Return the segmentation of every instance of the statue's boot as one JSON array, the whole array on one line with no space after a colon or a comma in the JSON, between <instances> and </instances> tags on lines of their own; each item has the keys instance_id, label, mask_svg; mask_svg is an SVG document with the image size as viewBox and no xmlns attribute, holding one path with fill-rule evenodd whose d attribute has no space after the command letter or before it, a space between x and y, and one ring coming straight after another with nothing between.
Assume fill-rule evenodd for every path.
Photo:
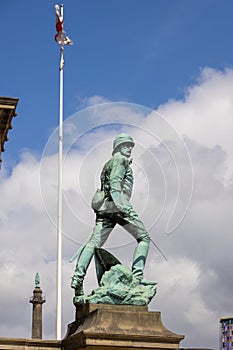
<instances>
[{"instance_id":1,"label":"statue's boot","mask_svg":"<svg viewBox=\"0 0 233 350\"><path fill-rule=\"evenodd\" d=\"M149 249L149 241L145 240L141 240L138 244L134 252L132 268L132 272L134 276L139 284L148 285L153 285L157 284L156 282L147 280L148 279L143 278L143 273Z\"/></svg>"},{"instance_id":2,"label":"statue's boot","mask_svg":"<svg viewBox=\"0 0 233 350\"><path fill-rule=\"evenodd\" d=\"M83 281L92 258L94 254L94 247L88 246L89 245L85 246L80 255L77 262L74 274L72 278L71 285L71 287L75 289L75 295L77 296L82 295L84 294L83 287Z\"/></svg>"}]
</instances>

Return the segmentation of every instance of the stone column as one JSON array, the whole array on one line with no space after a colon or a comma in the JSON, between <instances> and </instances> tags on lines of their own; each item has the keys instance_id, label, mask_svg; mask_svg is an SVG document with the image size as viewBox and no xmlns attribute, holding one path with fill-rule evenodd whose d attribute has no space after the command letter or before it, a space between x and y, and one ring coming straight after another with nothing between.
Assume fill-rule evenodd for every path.
<instances>
[{"instance_id":1,"label":"stone column","mask_svg":"<svg viewBox=\"0 0 233 350\"><path fill-rule=\"evenodd\" d=\"M36 286L33 292L33 296L29 302L33 304L32 319L32 337L33 339L37 338L38 339L42 339L42 304L45 303L46 300L45 299L42 295L42 291L40 287Z\"/></svg>"}]
</instances>

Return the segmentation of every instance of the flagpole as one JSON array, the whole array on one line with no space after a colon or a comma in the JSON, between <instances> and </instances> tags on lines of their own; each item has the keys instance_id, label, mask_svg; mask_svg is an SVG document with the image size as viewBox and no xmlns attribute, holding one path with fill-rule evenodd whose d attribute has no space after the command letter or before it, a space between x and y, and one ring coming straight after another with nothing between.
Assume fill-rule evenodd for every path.
<instances>
[{"instance_id":1,"label":"flagpole","mask_svg":"<svg viewBox=\"0 0 233 350\"><path fill-rule=\"evenodd\" d=\"M57 340L61 340L61 330L62 326L61 324L62 294L62 176L63 148L63 79L64 57L64 45L72 45L72 41L65 33L63 26L63 20L64 4L59 5L55 5L56 17L56 32L55 39L60 46L60 64L59 68L60 72L60 85L59 112L59 128L58 151L58 184L57 207L57 276L56 311L57 309L56 318L56 334Z\"/></svg>"},{"instance_id":2,"label":"flagpole","mask_svg":"<svg viewBox=\"0 0 233 350\"><path fill-rule=\"evenodd\" d=\"M56 329L56 334L57 340L61 340L61 313L62 297L61 293L62 289L62 171L63 149L63 78L64 56L64 46L60 44L60 64L59 68L60 72L60 83L59 114L59 129L58 152L58 202L57 235L57 306ZM60 9L61 18L63 19L63 4L61 4Z\"/></svg>"}]
</instances>

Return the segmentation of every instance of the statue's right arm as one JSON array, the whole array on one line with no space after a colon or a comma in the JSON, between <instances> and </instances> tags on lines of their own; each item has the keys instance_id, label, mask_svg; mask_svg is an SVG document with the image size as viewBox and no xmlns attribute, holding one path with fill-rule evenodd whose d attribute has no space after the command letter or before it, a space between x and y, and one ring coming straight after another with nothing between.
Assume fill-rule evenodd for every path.
<instances>
[{"instance_id":1,"label":"statue's right arm","mask_svg":"<svg viewBox=\"0 0 233 350\"><path fill-rule=\"evenodd\" d=\"M121 191L122 189L122 182L126 173L126 172L128 165L128 160L124 157L120 157L115 159L114 158L110 175L110 194L114 203L118 209L119 211L124 212L127 210L124 203L122 203Z\"/></svg>"}]
</instances>

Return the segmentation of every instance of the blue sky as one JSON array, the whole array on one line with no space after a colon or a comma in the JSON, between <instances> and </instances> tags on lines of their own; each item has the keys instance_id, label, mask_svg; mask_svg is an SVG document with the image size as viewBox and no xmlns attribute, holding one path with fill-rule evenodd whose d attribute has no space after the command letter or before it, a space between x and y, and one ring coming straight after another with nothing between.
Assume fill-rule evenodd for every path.
<instances>
[{"instance_id":1,"label":"blue sky","mask_svg":"<svg viewBox=\"0 0 233 350\"><path fill-rule=\"evenodd\" d=\"M95 220L89 204L99 178L98 172L111 152L111 143L117 129L130 132L137 143L133 151L135 182L132 201L147 227L152 227L150 234L168 258L168 263L152 248L146 269L146 277L158 280L158 293L150 305L150 310L161 310L165 325L174 332L187 335L181 346L218 348L218 322L220 317L232 314L232 276L233 146L233 44L232 1L201 0L97 0L64 0L65 12L65 30L75 44L65 48L64 95L65 140L68 149L64 166L64 180L63 191L66 204L64 215L64 232L73 234L63 236L63 335L67 324L73 320L72 290L69 285L74 266L67 262L77 248L77 242L85 240ZM59 45L54 41L55 29L55 1L0 0L0 23L2 38L0 73L0 95L20 98L17 108L18 115L13 121L13 130L9 131L9 140L6 144L0 176L0 274L2 278L0 308L0 336L30 337L31 309L25 306L25 299L32 294L34 273L40 271L43 289L48 297L44 309L45 338L55 338L56 228L51 222L56 220L57 165L53 147L58 147L51 134L58 125L59 101ZM108 245L120 260L130 266L133 246L119 229ZM189 209L182 219L174 234L165 235L166 227L178 193L178 209L184 212L192 190L191 181L194 180L193 194ZM91 266L85 287L90 291L96 286L94 266ZM21 286L16 295L11 287L15 284ZM88 126L93 127L90 134L86 133ZM41 194L46 203L43 207ZM193 171L192 180L190 163ZM97 103L111 102L103 105Z\"/></svg>"},{"instance_id":2,"label":"blue sky","mask_svg":"<svg viewBox=\"0 0 233 350\"><path fill-rule=\"evenodd\" d=\"M65 118L76 112L84 98L95 95L103 96L112 101L127 101L155 108L170 99L182 98L188 85L195 83L201 68L207 66L219 69L232 66L232 44L233 30L232 21L233 5L231 1L183 1L153 0L141 1L137 0L113 1L64 1L65 11L65 31L74 40L74 45L65 49L65 77L64 114ZM21 1L2 1L0 5L1 31L4 35L1 52L0 81L1 95L19 97L18 118L14 120L14 130L9 134L11 140L6 144L8 151L4 156L4 162L7 167L13 159L17 159L21 149L28 148L40 152L52 128L56 127L58 116L58 94L59 74L58 69L59 49L54 40L55 28L54 1L44 0L39 2Z\"/></svg>"}]
</instances>

